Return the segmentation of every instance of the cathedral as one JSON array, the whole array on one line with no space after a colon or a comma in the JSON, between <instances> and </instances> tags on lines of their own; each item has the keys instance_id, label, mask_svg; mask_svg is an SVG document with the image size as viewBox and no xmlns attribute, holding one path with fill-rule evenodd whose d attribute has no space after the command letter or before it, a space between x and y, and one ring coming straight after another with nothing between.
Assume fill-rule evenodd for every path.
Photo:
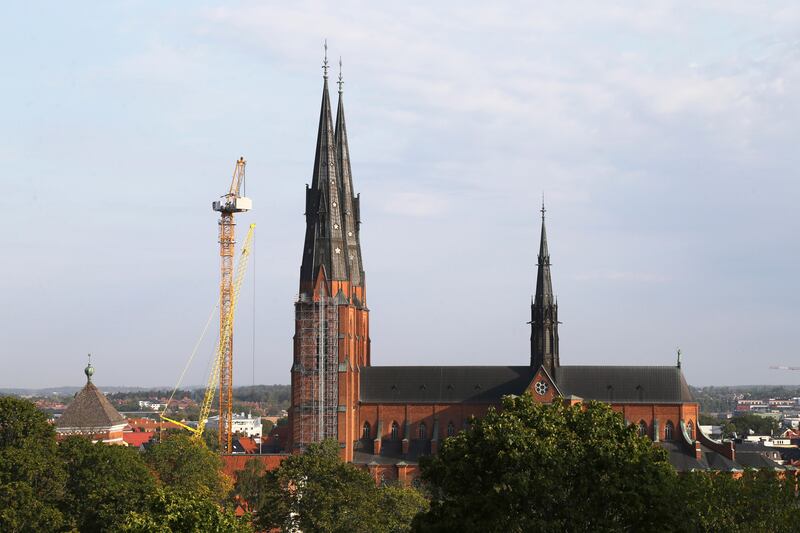
<instances>
[{"instance_id":1,"label":"cathedral","mask_svg":"<svg viewBox=\"0 0 800 533\"><path fill-rule=\"evenodd\" d=\"M418 457L435 453L443 440L466 427L472 417L481 417L490 407L499 405L503 396L528 392L541 402L597 400L608 403L642 434L666 447L691 468L705 461L697 433L698 409L678 363L666 366L609 366L561 365L559 350L558 305L554 295L543 205L535 293L531 306L530 365L522 366L373 366L370 345L369 316L364 260L360 244L360 198L354 188L345 117L341 73L338 84L338 103L334 122L330 100L326 62L312 179L306 187L305 206L306 228L295 313L295 331L291 377L292 391L287 452L301 452L308 444L325 439L338 440L344 460L365 466L378 479L412 480L418 474Z\"/></svg>"}]
</instances>

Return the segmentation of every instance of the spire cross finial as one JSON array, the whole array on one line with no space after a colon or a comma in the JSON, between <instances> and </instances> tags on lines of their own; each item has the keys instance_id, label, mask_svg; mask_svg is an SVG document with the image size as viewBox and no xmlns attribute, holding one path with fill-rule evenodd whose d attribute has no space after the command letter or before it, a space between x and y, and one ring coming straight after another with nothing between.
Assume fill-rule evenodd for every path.
<instances>
[{"instance_id":1,"label":"spire cross finial","mask_svg":"<svg viewBox=\"0 0 800 533\"><path fill-rule=\"evenodd\" d=\"M327 39L325 39L324 42L324 58L322 67L323 71L324 78L327 79L328 77L328 71L329 65L328 67L327 50L328 50Z\"/></svg>"},{"instance_id":2,"label":"spire cross finial","mask_svg":"<svg viewBox=\"0 0 800 533\"><path fill-rule=\"evenodd\" d=\"M340 55L339 62L339 72L337 84L338 84L338 92L341 93L343 92L343 88L342 90L343 85L342 66L342 60Z\"/></svg>"},{"instance_id":3,"label":"spire cross finial","mask_svg":"<svg viewBox=\"0 0 800 533\"><path fill-rule=\"evenodd\" d=\"M542 206L540 210L540 211L542 214L542 220L544 220L546 211L544 199L544 193L542 193Z\"/></svg>"}]
</instances>

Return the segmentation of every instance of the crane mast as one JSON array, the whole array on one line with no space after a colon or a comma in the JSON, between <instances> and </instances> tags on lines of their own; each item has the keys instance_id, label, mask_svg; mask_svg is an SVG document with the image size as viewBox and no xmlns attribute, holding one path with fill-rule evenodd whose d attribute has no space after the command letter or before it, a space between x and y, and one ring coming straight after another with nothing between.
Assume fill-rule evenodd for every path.
<instances>
[{"instance_id":1,"label":"crane mast","mask_svg":"<svg viewBox=\"0 0 800 533\"><path fill-rule=\"evenodd\" d=\"M225 348L231 346L229 342L232 332L238 298L252 249L255 228L255 224L251 224L243 245L233 281L230 310L225 317L225 326L217 345L209 374L208 380L198 418L198 423L196 429L180 421L167 417L166 414L170 401L180 386L183 374L179 380L170 398L160 414L161 419L173 423L190 431L198 438L202 436L210 413L213 400L216 395L223 361L226 355ZM194 356L194 351L188 365Z\"/></svg>"},{"instance_id":2,"label":"crane mast","mask_svg":"<svg viewBox=\"0 0 800 533\"><path fill-rule=\"evenodd\" d=\"M229 192L212 204L213 210L220 213L219 226L219 237L221 264L220 287L220 343L225 342L220 347L222 354L219 371L219 444L221 453L231 453L232 439L232 412L233 356L233 323L228 323L228 317L231 316L233 295L233 261L235 245L235 227L234 214L252 209L252 200L242 195L245 184L245 170L246 162L242 156L236 163Z\"/></svg>"}]
</instances>

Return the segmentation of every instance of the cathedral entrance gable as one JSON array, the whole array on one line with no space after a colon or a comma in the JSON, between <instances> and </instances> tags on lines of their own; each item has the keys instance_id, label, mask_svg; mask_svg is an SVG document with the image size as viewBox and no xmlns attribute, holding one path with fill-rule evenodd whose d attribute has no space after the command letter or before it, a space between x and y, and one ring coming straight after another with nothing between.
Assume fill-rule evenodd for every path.
<instances>
[{"instance_id":1,"label":"cathedral entrance gable","mask_svg":"<svg viewBox=\"0 0 800 533\"><path fill-rule=\"evenodd\" d=\"M540 366L526 390L529 391L535 400L540 403L551 403L555 397L562 396L555 382L543 366Z\"/></svg>"}]
</instances>

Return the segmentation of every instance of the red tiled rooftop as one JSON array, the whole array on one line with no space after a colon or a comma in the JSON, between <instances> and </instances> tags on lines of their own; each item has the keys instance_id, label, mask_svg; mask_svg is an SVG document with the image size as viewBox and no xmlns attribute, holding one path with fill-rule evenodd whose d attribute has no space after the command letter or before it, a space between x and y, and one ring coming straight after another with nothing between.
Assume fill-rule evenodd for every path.
<instances>
[{"instance_id":1,"label":"red tiled rooftop","mask_svg":"<svg viewBox=\"0 0 800 533\"><path fill-rule=\"evenodd\" d=\"M123 432L123 440L130 446L138 447L147 443L156 436L156 432Z\"/></svg>"},{"instance_id":2,"label":"red tiled rooftop","mask_svg":"<svg viewBox=\"0 0 800 533\"><path fill-rule=\"evenodd\" d=\"M285 458L288 457L288 454L250 455L242 454L236 455L225 455L221 456L223 463L223 472L234 480L237 472L243 470L247 462L251 460L256 460L264 464L265 468L270 471L276 469Z\"/></svg>"}]
</instances>

